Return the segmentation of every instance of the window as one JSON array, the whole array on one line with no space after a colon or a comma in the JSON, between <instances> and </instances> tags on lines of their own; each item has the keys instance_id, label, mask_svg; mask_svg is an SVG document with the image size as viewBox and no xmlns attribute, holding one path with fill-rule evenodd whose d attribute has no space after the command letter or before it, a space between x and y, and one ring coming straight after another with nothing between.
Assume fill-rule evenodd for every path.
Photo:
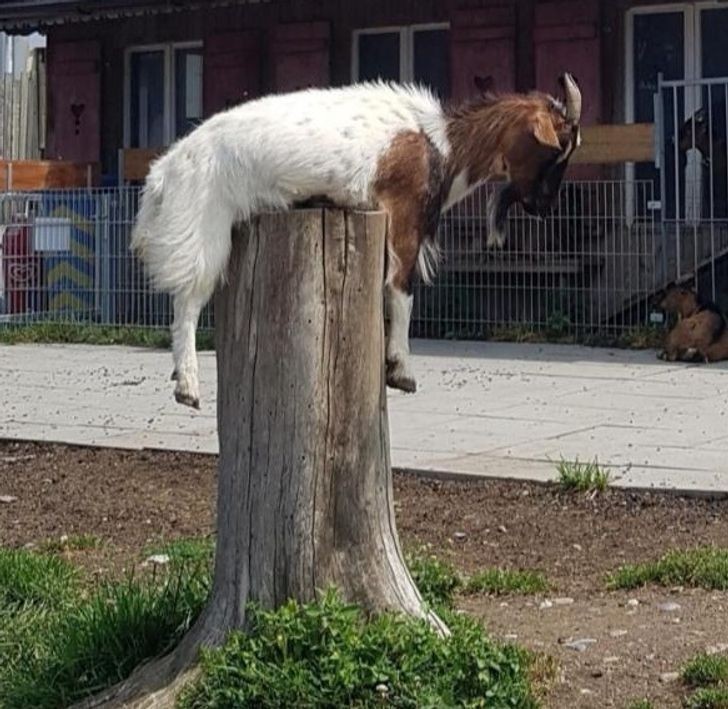
<instances>
[{"instance_id":1,"label":"window","mask_svg":"<svg viewBox=\"0 0 728 709\"><path fill-rule=\"evenodd\" d=\"M170 44L147 47L132 48L127 51L126 74L125 146L135 148L147 148L164 147L190 131L203 118L202 91L202 47L198 44Z\"/></svg>"},{"instance_id":2,"label":"window","mask_svg":"<svg viewBox=\"0 0 728 709\"><path fill-rule=\"evenodd\" d=\"M675 136L686 120L701 106L713 105L725 94L725 83L719 83L712 87L691 88L691 83L700 79L728 77L728 54L724 49L728 28L728 8L716 2L704 2L695 4L677 3L636 8L627 13L626 76L626 117L628 122L653 122L655 118L655 96L658 89L658 73L667 81L677 81L687 83L665 91L660 98L665 143L663 147L665 184L665 194L661 196L668 218L684 217L696 202L692 195L702 191L698 156L679 152L675 146ZM661 191L660 174L653 164L640 164L629 173L640 179L653 179L656 195Z\"/></svg>"},{"instance_id":3,"label":"window","mask_svg":"<svg viewBox=\"0 0 728 709\"><path fill-rule=\"evenodd\" d=\"M394 27L358 30L354 32L353 51L353 81L363 81L381 79L386 80L421 83L430 87L442 98L446 98L450 95L449 32L447 25L416 25L405 27Z\"/></svg>"}]
</instances>

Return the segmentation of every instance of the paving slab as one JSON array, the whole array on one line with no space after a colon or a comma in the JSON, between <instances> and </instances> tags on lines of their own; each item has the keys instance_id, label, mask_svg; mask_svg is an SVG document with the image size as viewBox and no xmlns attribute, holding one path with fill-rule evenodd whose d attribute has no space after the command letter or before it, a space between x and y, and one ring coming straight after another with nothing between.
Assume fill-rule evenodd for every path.
<instances>
[{"instance_id":1,"label":"paving slab","mask_svg":"<svg viewBox=\"0 0 728 709\"><path fill-rule=\"evenodd\" d=\"M555 463L561 459L597 460L610 468L618 486L728 494L728 362L707 366L663 363L652 352L551 345L433 341L414 341L414 365L420 390L414 395L388 392L393 466L433 474L502 477L542 481L555 479ZM172 398L171 357L167 351L115 346L53 345L0 346L0 438L47 441L137 449L148 448L217 453L215 353L200 353L202 408L198 413L177 405Z\"/></svg>"}]
</instances>

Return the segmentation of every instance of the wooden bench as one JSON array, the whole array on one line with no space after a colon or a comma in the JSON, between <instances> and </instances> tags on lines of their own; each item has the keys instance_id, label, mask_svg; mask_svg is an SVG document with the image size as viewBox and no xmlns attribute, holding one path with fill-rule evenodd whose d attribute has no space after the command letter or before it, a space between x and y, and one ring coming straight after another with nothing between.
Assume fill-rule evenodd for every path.
<instances>
[{"instance_id":1,"label":"wooden bench","mask_svg":"<svg viewBox=\"0 0 728 709\"><path fill-rule=\"evenodd\" d=\"M151 163L164 152L163 148L148 149L136 148L127 148L118 150L118 170L119 184L124 184L132 182L142 182L146 177Z\"/></svg>"},{"instance_id":2,"label":"wooden bench","mask_svg":"<svg viewBox=\"0 0 728 709\"><path fill-rule=\"evenodd\" d=\"M90 187L98 184L100 170L98 163L82 163L54 160L0 160L0 191L32 191L48 189L56 189Z\"/></svg>"}]
</instances>

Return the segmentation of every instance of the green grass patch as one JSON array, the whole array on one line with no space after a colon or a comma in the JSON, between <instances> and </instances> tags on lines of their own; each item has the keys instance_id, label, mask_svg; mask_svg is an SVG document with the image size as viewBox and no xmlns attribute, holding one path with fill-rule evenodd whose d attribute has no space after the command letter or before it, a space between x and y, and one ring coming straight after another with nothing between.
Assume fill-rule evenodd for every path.
<instances>
[{"instance_id":1,"label":"green grass patch","mask_svg":"<svg viewBox=\"0 0 728 709\"><path fill-rule=\"evenodd\" d=\"M718 687L710 687L708 688L702 688L693 693L685 700L684 705L685 709L728 709L728 688Z\"/></svg>"},{"instance_id":2,"label":"green grass patch","mask_svg":"<svg viewBox=\"0 0 728 709\"><path fill-rule=\"evenodd\" d=\"M91 589L85 588L71 566L61 558L24 551L0 551L0 706L6 709L65 707L126 677L137 664L172 647L184 633L202 609L209 589L209 573L180 567L158 578L132 579Z\"/></svg>"},{"instance_id":3,"label":"green grass patch","mask_svg":"<svg viewBox=\"0 0 728 709\"><path fill-rule=\"evenodd\" d=\"M48 539L40 543L38 547L39 551L50 554L77 551L85 551L98 548L102 546L102 540L94 534L84 534L64 535L56 539Z\"/></svg>"},{"instance_id":4,"label":"green grass patch","mask_svg":"<svg viewBox=\"0 0 728 709\"><path fill-rule=\"evenodd\" d=\"M250 608L250 634L234 633L223 649L203 652L201 677L180 699L182 709L290 706L332 708L348 706L369 707L384 705L396 707L537 707L530 676L531 656L516 647L494 644L475 621L449 613L447 619L453 636L442 640L424 621L389 614L368 618L357 608L343 604L332 591L316 603L303 606L290 602L273 612Z\"/></svg>"},{"instance_id":5,"label":"green grass patch","mask_svg":"<svg viewBox=\"0 0 728 709\"><path fill-rule=\"evenodd\" d=\"M599 466L597 462L583 463L578 460L571 462L562 459L557 465L558 483L564 490L582 492L604 492L610 484L610 473Z\"/></svg>"},{"instance_id":6,"label":"green grass patch","mask_svg":"<svg viewBox=\"0 0 728 709\"><path fill-rule=\"evenodd\" d=\"M168 328L114 327L82 323L64 322L39 322L25 325L13 325L0 327L0 344L47 343L61 343L107 345L123 345L169 349L171 345L171 337ZM212 332L202 331L197 333L197 350L214 350L214 337Z\"/></svg>"},{"instance_id":7,"label":"green grass patch","mask_svg":"<svg viewBox=\"0 0 728 709\"><path fill-rule=\"evenodd\" d=\"M461 576L454 566L430 553L423 548L418 550L409 552L405 555L406 564L415 583L426 602L435 607L452 605L454 593L461 587L463 582Z\"/></svg>"},{"instance_id":8,"label":"green grass patch","mask_svg":"<svg viewBox=\"0 0 728 709\"><path fill-rule=\"evenodd\" d=\"M627 709L654 709L654 705L650 700L646 699L640 699L631 702L627 707Z\"/></svg>"},{"instance_id":9,"label":"green grass patch","mask_svg":"<svg viewBox=\"0 0 728 709\"><path fill-rule=\"evenodd\" d=\"M700 654L684 665L681 673L683 681L687 684L694 687L703 687L707 685L714 685L726 682L728 679L728 656L718 655Z\"/></svg>"},{"instance_id":10,"label":"green grass patch","mask_svg":"<svg viewBox=\"0 0 728 709\"><path fill-rule=\"evenodd\" d=\"M549 591L548 581L541 572L528 570L488 569L479 572L468 578L464 576L451 564L438 558L426 549L422 549L408 552L405 557L408 568L424 599L433 607L452 607L455 593L504 595L509 594L534 594Z\"/></svg>"},{"instance_id":11,"label":"green grass patch","mask_svg":"<svg viewBox=\"0 0 728 709\"><path fill-rule=\"evenodd\" d=\"M145 558L154 555L168 555L171 563L195 564L210 565L213 561L215 549L215 541L213 537L190 537L161 542L147 546L144 553Z\"/></svg>"},{"instance_id":12,"label":"green grass patch","mask_svg":"<svg viewBox=\"0 0 728 709\"><path fill-rule=\"evenodd\" d=\"M59 608L66 604L77 591L78 576L73 566L57 556L31 553L23 550L0 549L0 609L10 609L18 607L38 606L48 608Z\"/></svg>"},{"instance_id":13,"label":"green grass patch","mask_svg":"<svg viewBox=\"0 0 728 709\"><path fill-rule=\"evenodd\" d=\"M515 594L532 594L543 593L549 590L549 585L544 575L536 571L528 571L500 569L490 569L478 573L469 578L464 586L464 593L485 593L494 595Z\"/></svg>"},{"instance_id":14,"label":"green grass patch","mask_svg":"<svg viewBox=\"0 0 728 709\"><path fill-rule=\"evenodd\" d=\"M715 590L728 590L728 549L709 547L703 547L690 550L668 552L657 561L640 564L622 566L607 578L608 586L612 589L630 589L646 585L651 583L664 586L673 586L678 585Z\"/></svg>"}]
</instances>

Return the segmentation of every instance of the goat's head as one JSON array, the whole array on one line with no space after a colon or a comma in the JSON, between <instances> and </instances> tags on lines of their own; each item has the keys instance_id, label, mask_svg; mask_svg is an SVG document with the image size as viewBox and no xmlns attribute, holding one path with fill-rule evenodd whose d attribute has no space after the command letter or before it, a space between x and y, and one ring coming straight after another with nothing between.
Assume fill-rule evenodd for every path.
<instances>
[{"instance_id":1,"label":"goat's head","mask_svg":"<svg viewBox=\"0 0 728 709\"><path fill-rule=\"evenodd\" d=\"M681 126L678 135L678 143L680 151L685 152L690 149L695 148L699 150L704 157L710 156L710 144L709 123L706 110L705 108L701 108Z\"/></svg>"},{"instance_id":2,"label":"goat's head","mask_svg":"<svg viewBox=\"0 0 728 709\"><path fill-rule=\"evenodd\" d=\"M699 304L699 300L697 295L691 287L691 282L684 282L670 285L662 291L656 294L652 300L652 305L671 314L677 314L683 317L688 317L698 309Z\"/></svg>"},{"instance_id":3,"label":"goat's head","mask_svg":"<svg viewBox=\"0 0 728 709\"><path fill-rule=\"evenodd\" d=\"M503 206L508 202L521 204L526 212L532 215L544 217L551 213L556 204L560 187L571 157L581 142L580 129L582 98L580 90L574 78L569 74L565 74L559 79L565 96L563 103L546 94L534 94L529 97L531 104L528 110L521 114L504 136L503 155L503 166L507 179L507 187L499 192L503 203L497 211L503 211Z\"/></svg>"}]
</instances>

